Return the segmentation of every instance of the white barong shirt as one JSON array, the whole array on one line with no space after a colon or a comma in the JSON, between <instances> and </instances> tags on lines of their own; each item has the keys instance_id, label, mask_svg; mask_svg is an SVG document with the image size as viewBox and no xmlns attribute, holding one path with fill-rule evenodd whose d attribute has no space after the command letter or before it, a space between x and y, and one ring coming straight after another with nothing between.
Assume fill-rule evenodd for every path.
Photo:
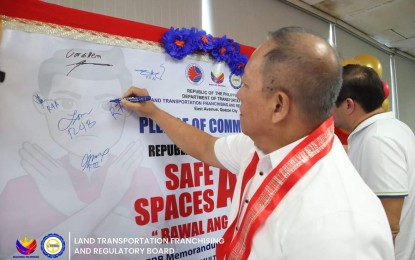
<instances>
[{"instance_id":1,"label":"white barong shirt","mask_svg":"<svg viewBox=\"0 0 415 260\"><path fill-rule=\"evenodd\" d=\"M339 140L335 137L334 143L330 152L313 166L309 171L287 194L254 235L249 259L254 260L353 260L394 260L392 238L387 218L380 201L364 182L351 163ZM252 140L243 134L239 134L220 138L215 145L215 152L218 159L228 170L237 174L237 181L230 212L229 225L235 218L238 211L242 178L246 167L250 162L254 153L258 152L260 158L255 175L247 185L243 199L245 206L273 168L278 165L281 161L301 140L266 155L257 150ZM239 225L242 218L238 222Z\"/></svg>"}]
</instances>

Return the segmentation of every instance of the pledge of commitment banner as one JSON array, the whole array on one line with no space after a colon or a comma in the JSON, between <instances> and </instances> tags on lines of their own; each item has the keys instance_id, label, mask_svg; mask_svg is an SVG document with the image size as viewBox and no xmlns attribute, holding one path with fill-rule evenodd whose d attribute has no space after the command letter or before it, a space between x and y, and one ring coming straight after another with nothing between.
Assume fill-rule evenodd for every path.
<instances>
[{"instance_id":1,"label":"pledge of commitment banner","mask_svg":"<svg viewBox=\"0 0 415 260\"><path fill-rule=\"evenodd\" d=\"M135 114L108 100L120 97L132 85L147 88L155 103L181 120L216 136L241 132L238 112L239 102L235 95L241 84L240 77L233 75L225 64L213 62L202 56L193 56L180 61L173 60L159 47L148 49L122 47L58 37L50 34L23 31L3 26L3 37L0 49L2 70L6 72L6 81L0 84L0 150L0 259L24 258L99 259L214 259L216 246L228 224L227 216L235 183L235 176L227 171L214 168L188 156L175 145L151 119Z\"/></svg>"}]
</instances>

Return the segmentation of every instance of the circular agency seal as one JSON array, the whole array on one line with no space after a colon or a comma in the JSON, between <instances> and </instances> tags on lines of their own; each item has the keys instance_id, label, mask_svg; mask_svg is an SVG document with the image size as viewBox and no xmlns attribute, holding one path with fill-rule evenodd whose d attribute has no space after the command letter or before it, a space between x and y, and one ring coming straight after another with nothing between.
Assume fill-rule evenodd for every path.
<instances>
[{"instance_id":1,"label":"circular agency seal","mask_svg":"<svg viewBox=\"0 0 415 260\"><path fill-rule=\"evenodd\" d=\"M202 67L197 64L193 63L190 63L186 68L186 72L185 70L186 77L189 82L194 85L198 85L202 83L204 78L204 73Z\"/></svg>"},{"instance_id":2,"label":"circular agency seal","mask_svg":"<svg viewBox=\"0 0 415 260\"><path fill-rule=\"evenodd\" d=\"M229 81L232 87L237 90L240 88L241 88L242 84L242 80L241 76L239 76L233 73L231 73L229 77Z\"/></svg>"},{"instance_id":3,"label":"circular agency seal","mask_svg":"<svg viewBox=\"0 0 415 260\"><path fill-rule=\"evenodd\" d=\"M61 236L57 234L52 233L47 235L42 239L41 244L41 249L44 255L45 255L50 258L56 258L63 254L63 253L65 249L65 242L64 240Z\"/></svg>"}]
</instances>

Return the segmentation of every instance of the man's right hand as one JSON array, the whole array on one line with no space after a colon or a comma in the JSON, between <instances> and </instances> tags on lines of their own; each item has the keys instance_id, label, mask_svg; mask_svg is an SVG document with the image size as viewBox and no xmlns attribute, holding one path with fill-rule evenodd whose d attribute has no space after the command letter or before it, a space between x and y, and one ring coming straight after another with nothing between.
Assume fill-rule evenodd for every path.
<instances>
[{"instance_id":1,"label":"man's right hand","mask_svg":"<svg viewBox=\"0 0 415 260\"><path fill-rule=\"evenodd\" d=\"M127 109L134 111L150 118L158 125L171 140L185 152L191 156L214 167L224 168L217 159L214 152L214 145L217 138L181 120L156 106L152 101L148 101L135 103L122 99L120 104ZM124 95L123 97L143 96L148 96L149 92L145 89L135 87L131 87Z\"/></svg>"},{"instance_id":2,"label":"man's right hand","mask_svg":"<svg viewBox=\"0 0 415 260\"><path fill-rule=\"evenodd\" d=\"M154 113L158 110L157 106L151 101L140 102L134 103L129 101L125 99L121 99L121 105L126 108L135 112L140 113L140 114L151 118ZM129 97L140 96L149 96L147 89L135 87L131 87L127 90L128 91L124 93L123 98Z\"/></svg>"}]
</instances>

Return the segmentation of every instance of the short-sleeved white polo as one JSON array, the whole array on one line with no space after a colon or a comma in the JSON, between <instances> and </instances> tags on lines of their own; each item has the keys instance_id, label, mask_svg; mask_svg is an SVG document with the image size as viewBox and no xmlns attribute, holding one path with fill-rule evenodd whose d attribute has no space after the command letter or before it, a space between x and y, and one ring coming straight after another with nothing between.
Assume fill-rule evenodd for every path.
<instances>
[{"instance_id":1,"label":"short-sleeved white polo","mask_svg":"<svg viewBox=\"0 0 415 260\"><path fill-rule=\"evenodd\" d=\"M395 118L392 112L388 112L375 115L367 119L358 125L354 131L349 135L348 141L349 149L348 154L353 164L368 186L380 197L405 197L401 215L400 226L400 231L395 239L396 260L410 260L415 259L415 138L414 134L408 126Z\"/></svg>"}]
</instances>

